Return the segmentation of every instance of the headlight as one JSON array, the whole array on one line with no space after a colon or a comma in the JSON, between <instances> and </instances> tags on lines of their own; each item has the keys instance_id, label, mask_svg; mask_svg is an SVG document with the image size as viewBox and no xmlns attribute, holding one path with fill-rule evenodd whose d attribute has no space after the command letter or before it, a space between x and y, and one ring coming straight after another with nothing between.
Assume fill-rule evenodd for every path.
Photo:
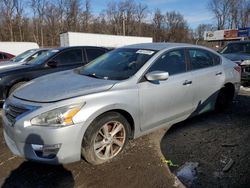
<instances>
[{"instance_id":1,"label":"headlight","mask_svg":"<svg viewBox=\"0 0 250 188\"><path fill-rule=\"evenodd\" d=\"M62 107L49 111L37 116L31 120L31 125L41 126L45 126L60 127L66 126L74 124L73 119L73 118L81 109L83 105L84 104L76 104L78 105L73 105Z\"/></svg>"},{"instance_id":2,"label":"headlight","mask_svg":"<svg viewBox=\"0 0 250 188\"><path fill-rule=\"evenodd\" d=\"M250 60L246 60L242 61L243 62L239 65L250 65Z\"/></svg>"}]
</instances>

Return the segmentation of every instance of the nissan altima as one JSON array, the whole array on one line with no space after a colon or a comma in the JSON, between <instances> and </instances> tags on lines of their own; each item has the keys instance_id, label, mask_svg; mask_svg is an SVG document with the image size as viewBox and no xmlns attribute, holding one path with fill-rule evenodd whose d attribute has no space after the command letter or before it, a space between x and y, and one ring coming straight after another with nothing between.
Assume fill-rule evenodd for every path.
<instances>
[{"instance_id":1,"label":"nissan altima","mask_svg":"<svg viewBox=\"0 0 250 188\"><path fill-rule=\"evenodd\" d=\"M117 156L123 149L128 139L133 139L162 127L166 127L194 116L212 110L222 110L228 106L240 89L240 73L241 69L239 66L210 49L196 45L169 43L146 43L127 46L110 51L84 66L76 69L47 75L33 80L14 91L4 103L3 117L4 137L8 146L13 153L29 160L52 164L68 163L80 160L83 156L90 164L101 164Z\"/></svg>"}]
</instances>

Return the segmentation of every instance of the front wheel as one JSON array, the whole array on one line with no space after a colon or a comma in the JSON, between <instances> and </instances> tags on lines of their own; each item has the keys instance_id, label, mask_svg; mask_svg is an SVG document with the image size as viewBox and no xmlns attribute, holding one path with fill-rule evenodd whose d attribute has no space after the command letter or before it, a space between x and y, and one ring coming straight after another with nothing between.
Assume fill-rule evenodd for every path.
<instances>
[{"instance_id":1,"label":"front wheel","mask_svg":"<svg viewBox=\"0 0 250 188\"><path fill-rule=\"evenodd\" d=\"M86 160L90 163L95 165L103 163L113 158L121 152L124 147L126 143L128 138L129 128L130 127L128 122L121 114L114 112L109 112L99 117L91 123L84 136L82 144L82 154Z\"/></svg>"}]
</instances>

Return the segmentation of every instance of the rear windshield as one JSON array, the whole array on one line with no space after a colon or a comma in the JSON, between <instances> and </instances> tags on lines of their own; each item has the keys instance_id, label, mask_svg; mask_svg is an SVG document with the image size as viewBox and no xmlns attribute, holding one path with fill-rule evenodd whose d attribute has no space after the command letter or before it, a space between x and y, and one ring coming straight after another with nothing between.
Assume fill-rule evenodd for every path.
<instances>
[{"instance_id":1,"label":"rear windshield","mask_svg":"<svg viewBox=\"0 0 250 188\"><path fill-rule=\"evenodd\" d=\"M250 54L250 43L231 43L227 45L221 52L223 54L237 53L241 53Z\"/></svg>"},{"instance_id":2,"label":"rear windshield","mask_svg":"<svg viewBox=\"0 0 250 188\"><path fill-rule=\"evenodd\" d=\"M155 50L135 49L120 48L115 50L114 50L107 53L94 60L90 63L81 68L79 73L83 75L94 77L102 79L113 80L122 80L127 79L131 77L150 59L156 52Z\"/></svg>"}]
</instances>

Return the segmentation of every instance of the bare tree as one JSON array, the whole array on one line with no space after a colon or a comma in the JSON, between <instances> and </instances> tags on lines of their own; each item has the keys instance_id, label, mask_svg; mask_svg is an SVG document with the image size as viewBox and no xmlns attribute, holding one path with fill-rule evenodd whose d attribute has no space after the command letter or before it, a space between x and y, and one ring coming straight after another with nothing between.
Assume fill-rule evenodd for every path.
<instances>
[{"instance_id":1,"label":"bare tree","mask_svg":"<svg viewBox=\"0 0 250 188\"><path fill-rule=\"evenodd\" d=\"M13 24L15 9L15 1L13 0L2 0L3 1L0 1L1 5L0 3L1 8L0 6L0 11L4 19L3 22L4 25L5 23L8 29L8 31L10 35L10 41L13 41L14 39L13 28Z\"/></svg>"},{"instance_id":2,"label":"bare tree","mask_svg":"<svg viewBox=\"0 0 250 188\"><path fill-rule=\"evenodd\" d=\"M23 5L23 1L21 0L15 0L14 2L14 6L16 11L16 15L15 20L17 27L18 25L19 40L22 41L23 41L24 36L23 35L22 29L23 15L24 9Z\"/></svg>"},{"instance_id":3,"label":"bare tree","mask_svg":"<svg viewBox=\"0 0 250 188\"><path fill-rule=\"evenodd\" d=\"M141 33L142 23L147 16L148 12L148 8L147 5L140 3L136 6L136 20L138 23L138 35L141 36Z\"/></svg>"},{"instance_id":4,"label":"bare tree","mask_svg":"<svg viewBox=\"0 0 250 188\"><path fill-rule=\"evenodd\" d=\"M120 35L122 33L121 30L122 27L121 26L122 20L121 22L122 16L118 9L118 5L117 3L113 1L114 2L110 2L107 4L107 8L106 11L108 24L110 25L110 34L115 34Z\"/></svg>"},{"instance_id":5,"label":"bare tree","mask_svg":"<svg viewBox=\"0 0 250 188\"><path fill-rule=\"evenodd\" d=\"M208 2L208 7L213 14L214 14L214 18L216 19L217 24L217 28L218 30L223 29L225 28L228 17L230 11L231 5L231 1L233 0L210 0L209 4Z\"/></svg>"},{"instance_id":6,"label":"bare tree","mask_svg":"<svg viewBox=\"0 0 250 188\"><path fill-rule=\"evenodd\" d=\"M79 15L80 11L80 4L79 0L67 0L69 1L65 1L66 11L66 19L67 29L70 31L77 31L79 25L77 24L79 23L78 20Z\"/></svg>"},{"instance_id":7,"label":"bare tree","mask_svg":"<svg viewBox=\"0 0 250 188\"><path fill-rule=\"evenodd\" d=\"M85 0L84 3L84 9L81 15L81 19L84 20L81 22L83 22L82 26L83 28L82 30L86 32L90 31L89 30L90 22L92 18L91 9L91 0Z\"/></svg>"},{"instance_id":8,"label":"bare tree","mask_svg":"<svg viewBox=\"0 0 250 188\"><path fill-rule=\"evenodd\" d=\"M91 0L5 0L0 0L0 40L25 41L35 41L41 46L55 46L59 45L59 34L66 31L89 32L111 34L119 35L123 34L134 36L153 36L154 41L191 41L192 37L190 30L185 20L181 14L173 12L167 13L163 13L159 10L154 10L152 20L148 15L150 14L147 5L134 0L122 0L109 2L103 10L98 16L91 13ZM244 24L249 21L245 10L245 12L241 14L238 13L238 17L244 19ZM28 1L29 8L25 6ZM239 23L243 26L243 21ZM240 0L244 2L248 0Z\"/></svg>"},{"instance_id":9,"label":"bare tree","mask_svg":"<svg viewBox=\"0 0 250 188\"><path fill-rule=\"evenodd\" d=\"M238 25L238 26L243 28L245 27L249 27L250 25L250 1L248 0L242 0L242 4L240 4L239 17L238 21L239 20L240 21Z\"/></svg>"},{"instance_id":10,"label":"bare tree","mask_svg":"<svg viewBox=\"0 0 250 188\"><path fill-rule=\"evenodd\" d=\"M154 39L157 43L158 42L164 41L164 26L163 28L164 22L164 16L159 9L156 9L154 15L153 21L154 33Z\"/></svg>"},{"instance_id":11,"label":"bare tree","mask_svg":"<svg viewBox=\"0 0 250 188\"><path fill-rule=\"evenodd\" d=\"M177 42L182 42L187 41L188 33L189 33L189 29L187 23L184 18L181 14L174 11L170 12L167 12L165 16L166 29L168 34L167 35L167 39L168 41Z\"/></svg>"},{"instance_id":12,"label":"bare tree","mask_svg":"<svg viewBox=\"0 0 250 188\"><path fill-rule=\"evenodd\" d=\"M195 38L199 39L203 39L204 37L204 33L207 31L212 31L213 29L213 25L211 24L199 24L195 31Z\"/></svg>"},{"instance_id":13,"label":"bare tree","mask_svg":"<svg viewBox=\"0 0 250 188\"><path fill-rule=\"evenodd\" d=\"M35 41L41 44L41 46L44 46L44 22L45 6L48 2L45 0L31 0L31 7L33 10L33 16L34 14L33 20L34 24L33 22L35 29L34 27L34 32L33 34Z\"/></svg>"}]
</instances>

